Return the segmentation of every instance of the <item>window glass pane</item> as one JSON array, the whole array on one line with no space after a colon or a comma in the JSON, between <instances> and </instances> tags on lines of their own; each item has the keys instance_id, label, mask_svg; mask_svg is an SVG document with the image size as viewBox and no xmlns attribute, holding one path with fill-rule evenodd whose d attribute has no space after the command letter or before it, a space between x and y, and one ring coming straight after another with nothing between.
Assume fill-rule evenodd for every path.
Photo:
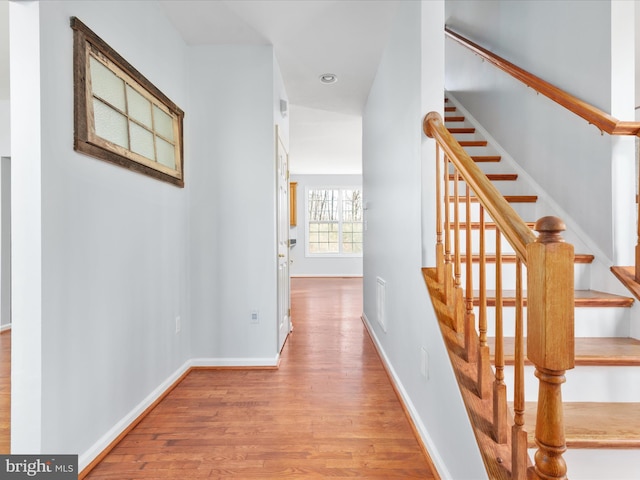
<instances>
[{"instance_id":1,"label":"window glass pane","mask_svg":"<svg viewBox=\"0 0 640 480\"><path fill-rule=\"evenodd\" d=\"M338 236L338 223L314 223L309 225L309 253L339 253L339 245L337 240Z\"/></svg>"},{"instance_id":2,"label":"window glass pane","mask_svg":"<svg viewBox=\"0 0 640 480\"><path fill-rule=\"evenodd\" d=\"M311 189L309 192L308 205L309 213L308 211L310 221L338 221L339 195L338 190L328 189Z\"/></svg>"},{"instance_id":3,"label":"window glass pane","mask_svg":"<svg viewBox=\"0 0 640 480\"><path fill-rule=\"evenodd\" d=\"M129 148L127 122L127 118L102 102L94 98L93 104L94 110L94 119L96 135L110 142L128 149Z\"/></svg>"},{"instance_id":4,"label":"window glass pane","mask_svg":"<svg viewBox=\"0 0 640 480\"><path fill-rule=\"evenodd\" d=\"M128 113L129 117L134 119L148 128L152 130L151 109L151 102L128 85L126 86Z\"/></svg>"},{"instance_id":5,"label":"window glass pane","mask_svg":"<svg viewBox=\"0 0 640 480\"><path fill-rule=\"evenodd\" d=\"M125 110L125 98L124 81L117 76L100 62L93 57L90 57L91 82L92 88L92 93L124 112Z\"/></svg>"},{"instance_id":6,"label":"window glass pane","mask_svg":"<svg viewBox=\"0 0 640 480\"><path fill-rule=\"evenodd\" d=\"M153 140L153 134L149 131L133 122L129 121L130 127L131 150L151 160L155 160Z\"/></svg>"},{"instance_id":7,"label":"window glass pane","mask_svg":"<svg viewBox=\"0 0 640 480\"><path fill-rule=\"evenodd\" d=\"M362 203L360 190L354 189L348 189L343 191L343 220L348 221L362 221Z\"/></svg>"},{"instance_id":8,"label":"window glass pane","mask_svg":"<svg viewBox=\"0 0 640 480\"><path fill-rule=\"evenodd\" d=\"M167 142L156 136L157 162L170 168L174 169L176 168L175 161L175 149L173 145Z\"/></svg>"},{"instance_id":9,"label":"window glass pane","mask_svg":"<svg viewBox=\"0 0 640 480\"><path fill-rule=\"evenodd\" d=\"M173 130L173 122L172 117L159 108L155 104L153 108L154 114L154 119L155 131L170 141L174 141Z\"/></svg>"}]
</instances>

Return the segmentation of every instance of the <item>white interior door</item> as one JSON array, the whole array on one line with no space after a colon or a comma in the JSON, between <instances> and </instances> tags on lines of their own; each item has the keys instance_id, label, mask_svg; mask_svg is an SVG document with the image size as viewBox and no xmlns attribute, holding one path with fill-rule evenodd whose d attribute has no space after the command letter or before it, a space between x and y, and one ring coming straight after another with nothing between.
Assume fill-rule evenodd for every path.
<instances>
[{"instance_id":1,"label":"white interior door","mask_svg":"<svg viewBox=\"0 0 640 480\"><path fill-rule=\"evenodd\" d=\"M289 189L288 156L276 125L276 151L277 173L277 216L278 288L278 351L281 350L291 329L290 312L290 288L289 263Z\"/></svg>"}]
</instances>

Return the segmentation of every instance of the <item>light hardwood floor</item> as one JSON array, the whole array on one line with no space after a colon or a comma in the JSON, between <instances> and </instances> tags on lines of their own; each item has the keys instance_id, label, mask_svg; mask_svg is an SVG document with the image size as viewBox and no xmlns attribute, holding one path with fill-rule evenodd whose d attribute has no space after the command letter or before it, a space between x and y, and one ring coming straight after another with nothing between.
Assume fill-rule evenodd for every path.
<instances>
[{"instance_id":1,"label":"light hardwood floor","mask_svg":"<svg viewBox=\"0 0 640 480\"><path fill-rule=\"evenodd\" d=\"M292 314L294 329L283 349L280 367L276 369L195 369L85 477L91 480L236 478L244 480L294 478L300 479L329 478L431 479L436 477L430 460L421 449L360 318L362 310L362 279L300 279L292 279Z\"/></svg>"},{"instance_id":2,"label":"light hardwood floor","mask_svg":"<svg viewBox=\"0 0 640 480\"><path fill-rule=\"evenodd\" d=\"M8 454L10 451L10 392L11 370L11 330L0 333L0 454Z\"/></svg>"}]
</instances>

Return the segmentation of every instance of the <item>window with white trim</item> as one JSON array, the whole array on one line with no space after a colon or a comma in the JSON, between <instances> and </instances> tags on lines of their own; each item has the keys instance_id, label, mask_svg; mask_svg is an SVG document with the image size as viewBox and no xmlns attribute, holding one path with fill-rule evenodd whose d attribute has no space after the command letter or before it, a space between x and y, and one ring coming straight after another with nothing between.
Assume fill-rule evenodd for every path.
<instances>
[{"instance_id":1,"label":"window with white trim","mask_svg":"<svg viewBox=\"0 0 640 480\"><path fill-rule=\"evenodd\" d=\"M363 236L363 211L361 187L306 187L306 241L305 250L307 256L362 256Z\"/></svg>"}]
</instances>

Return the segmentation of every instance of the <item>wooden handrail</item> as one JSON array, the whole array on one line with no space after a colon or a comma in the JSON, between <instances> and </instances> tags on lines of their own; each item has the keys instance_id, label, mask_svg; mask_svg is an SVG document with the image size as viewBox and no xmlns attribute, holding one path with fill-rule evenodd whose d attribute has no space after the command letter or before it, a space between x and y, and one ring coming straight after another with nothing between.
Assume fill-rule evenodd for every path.
<instances>
[{"instance_id":1,"label":"wooden handrail","mask_svg":"<svg viewBox=\"0 0 640 480\"><path fill-rule=\"evenodd\" d=\"M431 138L435 138L440 147L462 175L463 179L471 188L489 214L493 219L515 251L526 264L527 256L527 245L536 241L536 236L505 199L491 182L454 138L444 125L442 118L437 112L430 112L425 118L423 124L424 133Z\"/></svg>"},{"instance_id":2,"label":"wooden handrail","mask_svg":"<svg viewBox=\"0 0 640 480\"><path fill-rule=\"evenodd\" d=\"M621 121L594 106L587 103L546 81L532 74L453 31L445 26L445 34L450 38L458 42L498 68L582 118L602 131L612 135L631 135L640 136L640 122Z\"/></svg>"}]
</instances>

